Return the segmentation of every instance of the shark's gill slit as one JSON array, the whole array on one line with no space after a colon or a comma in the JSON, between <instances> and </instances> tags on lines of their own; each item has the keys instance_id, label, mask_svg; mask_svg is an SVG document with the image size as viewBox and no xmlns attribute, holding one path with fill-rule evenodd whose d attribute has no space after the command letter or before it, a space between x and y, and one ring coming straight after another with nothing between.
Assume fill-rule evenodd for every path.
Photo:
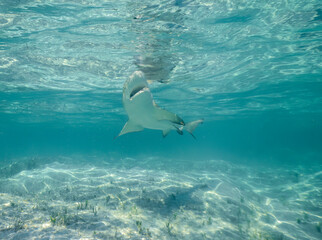
<instances>
[{"instance_id":1,"label":"shark's gill slit","mask_svg":"<svg viewBox=\"0 0 322 240\"><path fill-rule=\"evenodd\" d=\"M139 92L145 88L145 86L140 86L132 90L132 92L130 94L130 98L131 98L137 94Z\"/></svg>"}]
</instances>

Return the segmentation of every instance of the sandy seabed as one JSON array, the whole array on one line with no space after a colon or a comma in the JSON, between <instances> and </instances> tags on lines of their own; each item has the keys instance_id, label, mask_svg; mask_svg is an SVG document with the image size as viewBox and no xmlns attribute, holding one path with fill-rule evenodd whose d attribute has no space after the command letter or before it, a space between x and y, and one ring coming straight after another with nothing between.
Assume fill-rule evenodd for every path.
<instances>
[{"instance_id":1,"label":"sandy seabed","mask_svg":"<svg viewBox=\"0 0 322 240\"><path fill-rule=\"evenodd\" d=\"M73 164L73 160L52 162L0 178L0 239L189 239L193 240L214 239L321 239L322 211L322 172L295 167L291 169L262 169L238 165L220 160L210 160L202 163L203 168L188 165L185 169L159 167L155 164L163 159L148 158L138 164L136 159L126 158L118 165L106 161L99 164L82 162ZM175 160L177 166L181 163Z\"/></svg>"}]
</instances>

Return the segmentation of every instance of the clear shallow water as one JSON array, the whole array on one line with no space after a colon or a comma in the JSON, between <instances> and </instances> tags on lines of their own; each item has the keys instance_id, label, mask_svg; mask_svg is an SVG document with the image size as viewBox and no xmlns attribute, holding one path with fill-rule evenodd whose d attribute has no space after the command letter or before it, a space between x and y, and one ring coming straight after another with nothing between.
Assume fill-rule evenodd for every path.
<instances>
[{"instance_id":1,"label":"clear shallow water","mask_svg":"<svg viewBox=\"0 0 322 240\"><path fill-rule=\"evenodd\" d=\"M189 188L173 181L166 173L176 173L174 178L182 179L178 172L191 170L197 177L191 182L183 176L182 181L194 189L204 172L239 190L245 199L245 209L250 202L256 205L247 218L241 219L242 228L231 219L229 211L216 212L227 205L220 201L210 207L207 217L215 215L229 225L209 225L209 229L222 229L221 235L209 230L192 235L178 229L184 225L177 224L176 234L168 234L164 227L169 217L162 216L161 212L168 207L171 213L174 209L167 205L149 215L150 205L141 206L144 215L133 219L124 218L124 228L132 229L132 238L140 237L135 221L143 221L143 216L159 216L157 222L151 228L152 238L205 239L219 238L300 239L319 239L321 234L321 193L322 99L321 95L322 7L319 1L178 1L2 1L0 6L0 175L5 181L22 183L38 172L43 178L49 171L40 171L48 164L59 173L63 168L53 162L68 162L77 173L81 164L90 164L94 168L104 162L110 162L117 169L137 167L136 171L128 173L135 179L136 173L143 177L145 169L164 176L164 181L184 192ZM146 130L114 139L127 119L121 101L123 82L136 70L142 70L148 79L155 100L160 106L179 114L186 122L204 117L205 121L196 131L197 142L187 134L181 136L174 132L164 139L159 131ZM35 187L30 194L1 187L1 211L10 213L10 219L1 218L1 232L6 238L41 231L41 226L34 232L29 227L36 220L31 218L24 228L13 228L16 219L29 220L6 206L16 196L21 197L20 205L25 198L35 198L43 191L41 187ZM277 232L260 227L264 234L247 235L260 215L267 206L264 202L252 202L251 195L271 199L295 214L287 220L295 229L281 227L285 219L271 209L266 210L278 219L273 221L267 220L264 224L278 227ZM207 188L198 190L197 196L200 207L190 216L193 221L188 225L193 229L199 226L198 216L207 205L206 194L216 192L216 187L207 182ZM274 188L274 183L252 185L257 171L264 171L263 181L268 178L280 178L281 188ZM247 177L239 172L225 171L225 177L217 175L219 161L224 161L228 169L250 167ZM54 225L50 221L51 207L39 222L54 231L67 224ZM291 184L280 176L288 171L306 175ZM78 191L72 193L75 199L63 200L73 214L78 201ZM138 201L129 198L128 203L119 214L128 211ZM97 194L92 205L109 208L99 201L104 195ZM181 206L192 204L196 199L178 200ZM246 194L241 181L251 185L250 195ZM94 228L90 230L104 233L111 228ZM71 228L77 230L80 220L74 219ZM165 191L164 201L176 191ZM130 239L125 233L117 236L122 239ZM265 194L268 184L273 190ZM311 203L303 200L302 196L311 199ZM127 177L123 187L129 185ZM236 199L232 191L229 198ZM157 198L151 191L151 199ZM154 189L162 188L155 183ZM283 189L294 188L286 193ZM128 174L126 169L119 174ZM71 183L66 180L63 187ZM108 166L105 174L110 175ZM253 224L247 224L250 217Z\"/></svg>"}]
</instances>

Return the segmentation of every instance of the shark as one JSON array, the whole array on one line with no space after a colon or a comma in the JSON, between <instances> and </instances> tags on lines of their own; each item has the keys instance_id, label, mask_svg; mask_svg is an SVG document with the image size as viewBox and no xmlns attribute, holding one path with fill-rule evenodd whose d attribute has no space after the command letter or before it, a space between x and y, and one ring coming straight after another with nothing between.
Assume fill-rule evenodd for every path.
<instances>
[{"instance_id":1,"label":"shark","mask_svg":"<svg viewBox=\"0 0 322 240\"><path fill-rule=\"evenodd\" d=\"M125 124L120 133L115 138L128 133L141 131L144 129L150 129L161 130L164 138L168 135L171 130L175 130L178 134L182 135L184 130L190 133L195 138L193 132L199 124L203 123L203 119L201 119L187 123L185 123L181 117L158 106L154 100L146 79L142 71L135 71L125 82L123 88L123 95L122 99L124 108L128 116L128 120Z\"/></svg>"}]
</instances>

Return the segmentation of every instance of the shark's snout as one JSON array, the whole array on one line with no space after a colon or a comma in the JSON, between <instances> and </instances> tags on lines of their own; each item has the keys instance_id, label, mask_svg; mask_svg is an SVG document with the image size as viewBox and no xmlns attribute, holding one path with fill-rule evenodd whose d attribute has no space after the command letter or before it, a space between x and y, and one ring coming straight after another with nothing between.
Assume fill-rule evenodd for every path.
<instances>
[{"instance_id":1,"label":"shark's snout","mask_svg":"<svg viewBox=\"0 0 322 240\"><path fill-rule=\"evenodd\" d=\"M148 85L145 78L144 77L143 73L139 71L135 71L131 76L129 80L125 82L123 89L123 97L126 99L131 100L138 95L148 89Z\"/></svg>"}]
</instances>

